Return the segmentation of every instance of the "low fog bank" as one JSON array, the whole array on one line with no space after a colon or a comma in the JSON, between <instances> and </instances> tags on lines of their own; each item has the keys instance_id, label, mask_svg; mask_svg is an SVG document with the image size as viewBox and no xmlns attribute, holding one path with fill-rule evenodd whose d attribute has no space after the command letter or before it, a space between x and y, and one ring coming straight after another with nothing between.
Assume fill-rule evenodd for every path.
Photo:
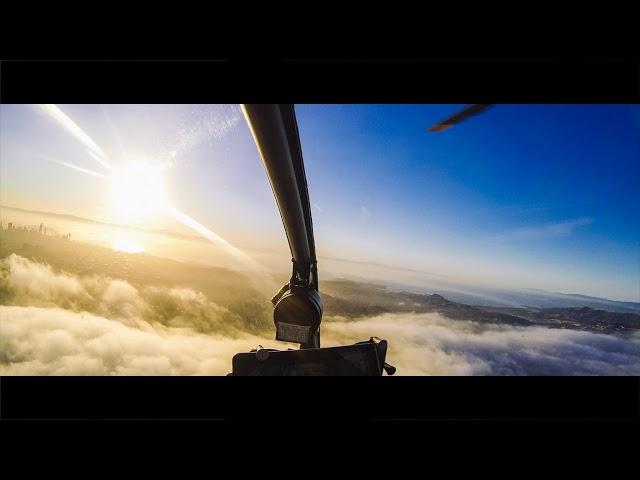
<instances>
[{"instance_id":1,"label":"low fog bank","mask_svg":"<svg viewBox=\"0 0 640 480\"><path fill-rule=\"evenodd\" d=\"M105 275L78 275L54 270L51 266L33 261L17 255L12 254L0 261L0 304L7 305L61 308L75 312L90 312L134 327L139 326L140 322L164 325L170 327L185 327L204 333L223 333L233 337L243 334L248 329L254 333L266 327L261 323L254 322L247 316L232 312L238 305L236 300L228 300L228 304L224 306L214 302L202 292L191 288L171 286L143 285L137 286L125 280L111 278Z\"/></svg>"},{"instance_id":2,"label":"low fog bank","mask_svg":"<svg viewBox=\"0 0 640 480\"><path fill-rule=\"evenodd\" d=\"M385 314L357 321L346 322L339 318L327 318L323 324L323 340L325 345L349 343L366 339L373 335L389 341L388 361L399 369L399 374L410 375L640 375L640 335L630 338L579 331L538 327L518 327L448 319L436 313L403 314Z\"/></svg>"},{"instance_id":3,"label":"low fog bank","mask_svg":"<svg viewBox=\"0 0 640 480\"><path fill-rule=\"evenodd\" d=\"M224 375L231 372L231 358L236 353L254 348L265 340L248 334L233 338L225 335L201 334L190 329L170 328L141 321L134 327L100 316L85 312L81 313L55 308L0 306L1 327L0 346L0 375Z\"/></svg>"},{"instance_id":4,"label":"low fog bank","mask_svg":"<svg viewBox=\"0 0 640 480\"><path fill-rule=\"evenodd\" d=\"M71 275L15 255L0 260L0 375L39 375L216 375L230 373L232 354L262 345L283 350L288 345L273 341L273 330L258 331L224 305L213 302L203 293L193 289L152 286L137 287L125 281L96 275L88 276ZM434 313L394 313L353 320L328 316L323 323L323 342L325 346L351 343L368 339L372 335L386 338L390 345L388 359L403 375L640 375L640 337L624 338L578 331L530 327L518 327L449 319Z\"/></svg>"},{"instance_id":5,"label":"low fog bank","mask_svg":"<svg viewBox=\"0 0 640 480\"><path fill-rule=\"evenodd\" d=\"M13 254L0 260L0 374L37 375L61 374L66 375L151 375L227 374L231 371L232 354L269 343L267 335L260 337L255 327L242 317L211 301L201 292L192 289L149 286L138 288L125 281L97 275L81 276L55 271L49 266Z\"/></svg>"}]
</instances>

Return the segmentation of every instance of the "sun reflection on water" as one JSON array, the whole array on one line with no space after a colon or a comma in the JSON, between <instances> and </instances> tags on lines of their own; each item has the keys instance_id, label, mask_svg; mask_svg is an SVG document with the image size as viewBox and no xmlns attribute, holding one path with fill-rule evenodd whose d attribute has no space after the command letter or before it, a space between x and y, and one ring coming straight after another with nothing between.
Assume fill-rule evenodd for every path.
<instances>
[{"instance_id":1,"label":"sun reflection on water","mask_svg":"<svg viewBox=\"0 0 640 480\"><path fill-rule=\"evenodd\" d=\"M145 251L144 247L137 239L122 237L124 238L119 238L113 241L111 245L112 249L123 252L130 253L140 253Z\"/></svg>"}]
</instances>

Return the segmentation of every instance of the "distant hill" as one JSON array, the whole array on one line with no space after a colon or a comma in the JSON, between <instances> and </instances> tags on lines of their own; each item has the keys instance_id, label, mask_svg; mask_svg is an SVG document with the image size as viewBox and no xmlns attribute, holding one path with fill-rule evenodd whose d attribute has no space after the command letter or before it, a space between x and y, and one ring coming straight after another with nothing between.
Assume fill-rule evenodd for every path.
<instances>
[{"instance_id":1,"label":"distant hill","mask_svg":"<svg viewBox=\"0 0 640 480\"><path fill-rule=\"evenodd\" d=\"M539 318L544 321L576 322L580 325L587 326L592 330L611 331L621 331L627 329L640 329L640 315L629 313L619 313L593 309L586 306L581 308L559 308L545 309L534 314L534 318Z\"/></svg>"},{"instance_id":2,"label":"distant hill","mask_svg":"<svg viewBox=\"0 0 640 480\"><path fill-rule=\"evenodd\" d=\"M640 331L640 314L615 312L585 307L551 308L546 309L518 308L505 309L497 307L483 307L488 311L500 312L521 317L537 325L551 327L586 330L596 333L619 333Z\"/></svg>"},{"instance_id":3,"label":"distant hill","mask_svg":"<svg viewBox=\"0 0 640 480\"><path fill-rule=\"evenodd\" d=\"M272 308L269 299L275 290L274 283L270 285L254 283L251 278L232 270L175 261L140 253L136 254L124 253L58 236L47 236L34 231L18 229L0 231L0 259L13 253L49 265L55 269L82 276L100 275L125 280L137 286L153 285L171 287L187 287L204 293L208 298L243 318L248 330L269 331L273 329ZM341 279L320 281L325 317L341 317L347 321L387 313L437 313L454 320L522 326L540 326L577 329L603 333L622 333L640 330L640 315L636 313L620 312L583 306L543 308L531 307L499 307L472 305L454 301L439 294L429 294L389 290L385 285Z\"/></svg>"},{"instance_id":4,"label":"distant hill","mask_svg":"<svg viewBox=\"0 0 640 480\"><path fill-rule=\"evenodd\" d=\"M486 307L541 308L572 308L587 307L598 310L603 310L622 313L640 313L640 303L636 302L617 301L604 298L573 294L566 294L535 289L519 290L492 289L479 287L460 287L463 291L451 289L434 289L432 293L438 293L452 300L463 303Z\"/></svg>"},{"instance_id":5,"label":"distant hill","mask_svg":"<svg viewBox=\"0 0 640 480\"><path fill-rule=\"evenodd\" d=\"M391 312L439 313L452 319L474 321L484 323L502 323L512 325L528 326L531 322L518 316L496 311L487 311L477 307L450 301L438 294L429 295L404 292L392 292L380 285L364 283L358 283L347 280L331 280L321 283L321 290L326 315L336 315L354 318Z\"/></svg>"},{"instance_id":6,"label":"distant hill","mask_svg":"<svg viewBox=\"0 0 640 480\"><path fill-rule=\"evenodd\" d=\"M541 297L546 298L557 304L565 303L568 305L556 305L559 307L563 306L572 307L587 306L594 309L602 309L623 312L627 311L640 313L640 302L634 302L617 301L604 298L572 293L568 294L547 291L539 289L529 289Z\"/></svg>"},{"instance_id":7,"label":"distant hill","mask_svg":"<svg viewBox=\"0 0 640 480\"><path fill-rule=\"evenodd\" d=\"M403 292L393 292L378 284L358 283L347 280L334 280L322 282L321 287L326 314L351 318L395 312L438 313L451 319L473 321L483 323L495 323L519 326L539 326L585 330L600 333L621 333L640 330L640 314L615 312L585 307L553 308L544 309L534 308L512 308L476 306L451 301L438 294L422 294Z\"/></svg>"}]
</instances>

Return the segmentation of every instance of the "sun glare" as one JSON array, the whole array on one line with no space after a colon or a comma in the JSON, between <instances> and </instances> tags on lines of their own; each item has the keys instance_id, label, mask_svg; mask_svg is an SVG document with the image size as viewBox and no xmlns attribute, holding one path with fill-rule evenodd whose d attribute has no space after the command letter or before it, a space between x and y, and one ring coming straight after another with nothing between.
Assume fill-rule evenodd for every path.
<instances>
[{"instance_id":1,"label":"sun glare","mask_svg":"<svg viewBox=\"0 0 640 480\"><path fill-rule=\"evenodd\" d=\"M167 197L163 183L163 169L152 166L143 161L129 162L122 167L114 169L111 178L111 208L119 221L134 222L144 220L163 211L167 205Z\"/></svg>"},{"instance_id":2,"label":"sun glare","mask_svg":"<svg viewBox=\"0 0 640 480\"><path fill-rule=\"evenodd\" d=\"M96 144L92 138L55 105L39 105L40 109L47 114L85 146L89 155L106 169L110 170L109 174L103 174L69 162L46 158L53 162L79 172L106 180L110 183L110 210L114 221L140 226L153 217L168 215L213 243L219 246L239 260L246 266L262 271L262 265L224 239L171 204L164 188L164 172L174 164L172 162L154 165L144 160L129 161L121 166L114 166L103 150ZM111 245L114 250L135 253L144 251L142 244L136 240L128 237L114 239ZM177 152L172 150L171 157L175 157Z\"/></svg>"}]
</instances>

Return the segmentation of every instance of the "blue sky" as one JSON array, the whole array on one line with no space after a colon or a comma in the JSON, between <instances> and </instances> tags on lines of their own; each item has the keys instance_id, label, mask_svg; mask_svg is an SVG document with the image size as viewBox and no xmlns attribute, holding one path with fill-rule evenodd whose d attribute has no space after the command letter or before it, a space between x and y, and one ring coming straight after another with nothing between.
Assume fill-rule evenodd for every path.
<instances>
[{"instance_id":1,"label":"blue sky","mask_svg":"<svg viewBox=\"0 0 640 480\"><path fill-rule=\"evenodd\" d=\"M352 257L369 253L356 245L358 238L366 239L384 262L453 271L454 275L480 281L484 278L506 285L513 283L570 292L574 288L618 298L638 299L640 295L640 216L636 213L640 202L640 106L614 105L499 105L447 131L428 135L425 128L455 112L462 105L307 105L297 109L312 197L321 210L313 212L319 237L344 237L344 244L353 246L343 254Z\"/></svg>"},{"instance_id":2,"label":"blue sky","mask_svg":"<svg viewBox=\"0 0 640 480\"><path fill-rule=\"evenodd\" d=\"M530 287L640 301L640 159L640 105L498 105L446 132L427 134L424 129L454 112L463 105L300 105L296 108L311 195L319 255L419 269L471 283L517 287ZM164 182L170 201L199 222L240 247L265 248L286 254L286 241L271 192L252 139L238 106L150 105L58 105L117 165L142 157L158 162L173 162ZM0 107L0 204L67 213L113 222L108 188L104 180L54 162L63 162L100 173L106 172L87 152L87 146L34 106L4 105ZM141 219L144 226L184 230L174 220L158 217Z\"/></svg>"}]
</instances>

